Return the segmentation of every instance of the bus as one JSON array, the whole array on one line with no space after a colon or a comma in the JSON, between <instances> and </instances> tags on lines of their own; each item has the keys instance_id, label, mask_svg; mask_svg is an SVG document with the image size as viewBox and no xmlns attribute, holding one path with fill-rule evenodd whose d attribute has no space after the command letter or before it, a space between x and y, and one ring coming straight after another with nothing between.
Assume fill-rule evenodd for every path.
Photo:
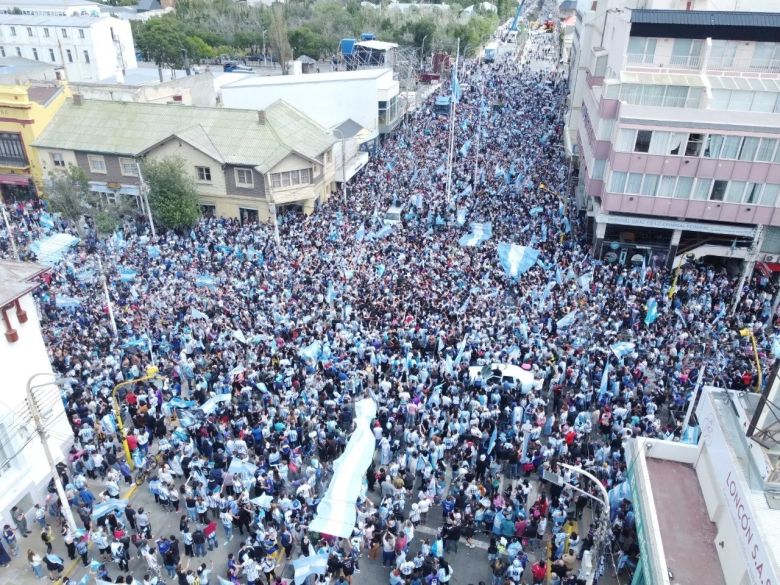
<instances>
[{"instance_id":1,"label":"bus","mask_svg":"<svg viewBox=\"0 0 780 585\"><path fill-rule=\"evenodd\" d=\"M483 61L487 63L492 63L496 60L498 52L498 42L492 42L487 44L484 48L483 57Z\"/></svg>"}]
</instances>

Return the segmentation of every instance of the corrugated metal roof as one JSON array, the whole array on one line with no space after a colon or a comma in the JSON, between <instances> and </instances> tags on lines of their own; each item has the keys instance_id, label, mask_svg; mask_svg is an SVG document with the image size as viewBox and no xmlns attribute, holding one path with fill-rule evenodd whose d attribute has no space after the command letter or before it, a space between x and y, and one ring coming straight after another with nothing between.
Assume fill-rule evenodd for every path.
<instances>
[{"instance_id":1,"label":"corrugated metal roof","mask_svg":"<svg viewBox=\"0 0 780 585\"><path fill-rule=\"evenodd\" d=\"M153 147L174 137L181 139L221 163L256 166L260 172L266 172L290 153L295 152L312 159L318 156L336 141L325 129L285 102L280 100L265 109L266 123L259 123L257 111L222 108L202 108L189 106L93 100L84 100L80 106L70 101L64 105L34 144L38 147L137 156Z\"/></svg>"},{"instance_id":2,"label":"corrugated metal roof","mask_svg":"<svg viewBox=\"0 0 780 585\"><path fill-rule=\"evenodd\" d=\"M642 24L664 24L673 25L706 26L780 28L780 13L720 11L699 11L634 9L631 13L631 22Z\"/></svg>"}]
</instances>

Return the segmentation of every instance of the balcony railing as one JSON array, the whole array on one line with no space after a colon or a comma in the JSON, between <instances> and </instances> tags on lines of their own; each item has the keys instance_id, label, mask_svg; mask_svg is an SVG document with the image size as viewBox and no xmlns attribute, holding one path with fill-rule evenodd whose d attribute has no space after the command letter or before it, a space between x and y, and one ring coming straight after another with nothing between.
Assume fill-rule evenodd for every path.
<instances>
[{"instance_id":1,"label":"balcony railing","mask_svg":"<svg viewBox=\"0 0 780 585\"><path fill-rule=\"evenodd\" d=\"M667 63L658 63L656 58L652 55L644 54L629 54L627 56L627 64L633 66L664 69L676 69L697 70L701 65L703 59L699 56L672 56Z\"/></svg>"}]
</instances>

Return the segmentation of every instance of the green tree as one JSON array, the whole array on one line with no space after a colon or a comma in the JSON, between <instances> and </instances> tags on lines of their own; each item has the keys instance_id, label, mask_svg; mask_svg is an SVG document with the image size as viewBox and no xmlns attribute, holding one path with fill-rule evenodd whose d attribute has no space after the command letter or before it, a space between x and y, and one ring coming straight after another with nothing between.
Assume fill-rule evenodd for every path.
<instances>
[{"instance_id":1,"label":"green tree","mask_svg":"<svg viewBox=\"0 0 780 585\"><path fill-rule=\"evenodd\" d=\"M159 69L162 82L162 68L178 69L184 66L185 51L188 47L188 38L185 34L181 23L174 17L167 15L165 16L151 18L142 25L137 26L137 34L136 43L139 49L143 52L146 59L155 63Z\"/></svg>"},{"instance_id":2,"label":"green tree","mask_svg":"<svg viewBox=\"0 0 780 585\"><path fill-rule=\"evenodd\" d=\"M212 58L217 55L216 54L215 50L200 37L194 35L186 37L186 42L188 54L191 60L197 60Z\"/></svg>"},{"instance_id":3,"label":"green tree","mask_svg":"<svg viewBox=\"0 0 780 585\"><path fill-rule=\"evenodd\" d=\"M316 59L319 57L322 52L327 50L327 47L322 36L307 26L303 26L293 30L289 34L290 43L296 56L306 55Z\"/></svg>"},{"instance_id":4,"label":"green tree","mask_svg":"<svg viewBox=\"0 0 780 585\"><path fill-rule=\"evenodd\" d=\"M287 65L293 58L292 49L290 45L284 11L284 3L276 1L270 7L271 20L269 30L271 46L279 61L283 74L288 74Z\"/></svg>"},{"instance_id":5,"label":"green tree","mask_svg":"<svg viewBox=\"0 0 780 585\"><path fill-rule=\"evenodd\" d=\"M194 181L186 173L184 160L178 157L166 157L161 159L147 160L142 164L144 178L148 185L148 201L155 222L165 229L180 229L193 226L198 220L201 214L198 195Z\"/></svg>"}]
</instances>

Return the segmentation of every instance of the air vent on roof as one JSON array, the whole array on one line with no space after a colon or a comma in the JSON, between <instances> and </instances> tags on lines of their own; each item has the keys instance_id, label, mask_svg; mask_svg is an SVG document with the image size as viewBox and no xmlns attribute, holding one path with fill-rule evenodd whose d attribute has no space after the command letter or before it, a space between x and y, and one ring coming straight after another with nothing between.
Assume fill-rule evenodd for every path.
<instances>
[{"instance_id":1,"label":"air vent on roof","mask_svg":"<svg viewBox=\"0 0 780 585\"><path fill-rule=\"evenodd\" d=\"M261 110L259 111L258 112L258 123L263 126L266 122L266 115L265 111Z\"/></svg>"},{"instance_id":2,"label":"air vent on roof","mask_svg":"<svg viewBox=\"0 0 780 585\"><path fill-rule=\"evenodd\" d=\"M83 103L82 95L77 93L73 95L73 104L79 106L81 106Z\"/></svg>"}]
</instances>

